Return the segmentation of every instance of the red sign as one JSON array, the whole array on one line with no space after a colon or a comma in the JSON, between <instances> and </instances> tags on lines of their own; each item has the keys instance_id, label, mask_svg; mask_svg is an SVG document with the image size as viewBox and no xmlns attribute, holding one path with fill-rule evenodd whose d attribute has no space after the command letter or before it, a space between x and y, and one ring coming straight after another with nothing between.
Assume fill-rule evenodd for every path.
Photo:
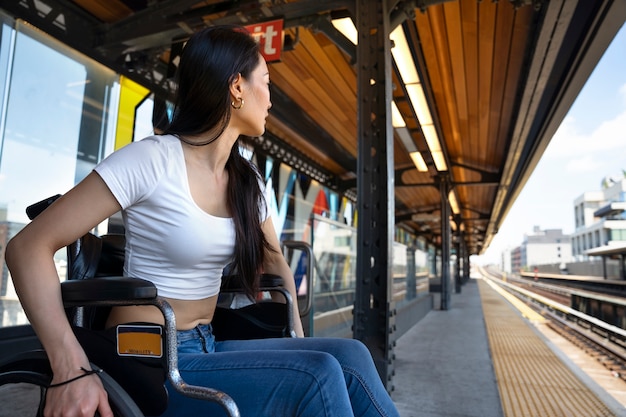
<instances>
[{"instance_id":1,"label":"red sign","mask_svg":"<svg viewBox=\"0 0 626 417\"><path fill-rule=\"evenodd\" d=\"M244 26L260 44L262 54L267 62L277 61L280 60L283 42L284 33L283 32L283 20L278 20L268 21L252 25Z\"/></svg>"}]
</instances>

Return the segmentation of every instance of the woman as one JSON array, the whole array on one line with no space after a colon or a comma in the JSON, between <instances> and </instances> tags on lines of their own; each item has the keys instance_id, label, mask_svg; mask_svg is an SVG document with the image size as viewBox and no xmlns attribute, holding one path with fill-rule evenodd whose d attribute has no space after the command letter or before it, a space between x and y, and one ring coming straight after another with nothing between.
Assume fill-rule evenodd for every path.
<instances>
[{"instance_id":1,"label":"woman","mask_svg":"<svg viewBox=\"0 0 626 417\"><path fill-rule=\"evenodd\" d=\"M299 338L214 342L210 325L216 305L223 267L232 261L241 275L249 278L247 292L254 295L260 271L285 277L285 286L297 300L293 276L281 253L278 240L264 201L260 177L252 165L238 153L238 136L261 136L271 106L268 69L253 38L240 27L210 27L195 34L186 45L179 64L177 101L171 122L164 133L131 144L112 154L81 182L30 223L7 245L6 258L21 302L50 359L54 375L45 408L45 416L93 416L96 410L104 417L112 415L99 379L86 373L90 363L71 330L62 307L58 278L53 263L53 254L118 211L122 210L127 240L125 274L151 280L174 309L178 331L179 368L184 379L191 384L204 385L223 390L234 398L243 416L398 416L395 408L379 378L367 349L356 340L303 338L302 322L296 320L295 329ZM132 322L164 323L160 312L152 306L115 307L108 318L107 327ZM216 411L214 404L184 398L171 390L167 415L204 415Z\"/></svg>"}]
</instances>

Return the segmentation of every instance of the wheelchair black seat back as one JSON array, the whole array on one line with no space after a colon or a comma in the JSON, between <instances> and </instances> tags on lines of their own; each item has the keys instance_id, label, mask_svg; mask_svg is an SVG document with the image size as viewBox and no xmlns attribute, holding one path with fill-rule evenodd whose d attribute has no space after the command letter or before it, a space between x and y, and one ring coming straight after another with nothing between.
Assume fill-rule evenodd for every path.
<instances>
[{"instance_id":1,"label":"wheelchair black seat back","mask_svg":"<svg viewBox=\"0 0 626 417\"><path fill-rule=\"evenodd\" d=\"M88 233L67 247L68 279L60 284L67 315L76 335L93 365L104 370L110 400L118 416L158 416L167 408L167 391L164 384L167 377L175 388L190 397L219 402L230 416L239 416L237 407L227 394L209 388L189 386L183 382L177 369L176 334L172 311L167 302L159 297L153 284L147 281L123 276L125 237L119 233L98 236ZM271 275L263 275L260 286L260 291L276 291L284 296L286 303L251 300L245 307L230 309L228 300L220 301L212 323L217 340L296 336L293 330L292 303L290 295L282 286L282 278ZM116 328L106 329L105 323L111 308L116 305L155 305L164 313L165 323L161 330L165 341L162 357L119 356L117 350ZM52 377L45 352L24 352L0 364L0 384L15 383L15 379L36 379L35 384L42 387L41 401L45 396L45 388ZM241 291L236 274L224 277L221 293L227 297ZM57 195L30 206L26 211L31 220L61 196Z\"/></svg>"}]
</instances>

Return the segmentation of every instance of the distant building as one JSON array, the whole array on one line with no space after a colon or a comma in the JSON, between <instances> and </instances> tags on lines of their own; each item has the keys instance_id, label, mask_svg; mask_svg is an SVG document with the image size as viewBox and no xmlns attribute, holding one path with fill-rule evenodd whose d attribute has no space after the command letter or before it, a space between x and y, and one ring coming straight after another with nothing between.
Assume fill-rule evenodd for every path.
<instances>
[{"instance_id":1,"label":"distant building","mask_svg":"<svg viewBox=\"0 0 626 417\"><path fill-rule=\"evenodd\" d=\"M598 248L609 248L614 246L623 245L626 241L626 172L623 178L605 178L602 182L602 190L598 191L586 192L574 201L575 221L575 231L571 236L572 251L574 258L578 261L588 261L587 251Z\"/></svg>"},{"instance_id":2,"label":"distant building","mask_svg":"<svg viewBox=\"0 0 626 417\"><path fill-rule=\"evenodd\" d=\"M521 247L518 246L511 251L511 272L512 272L516 273L520 271L522 266L521 259Z\"/></svg>"},{"instance_id":3,"label":"distant building","mask_svg":"<svg viewBox=\"0 0 626 417\"><path fill-rule=\"evenodd\" d=\"M538 265L557 264L564 264L572 260L572 250L570 236L563 234L561 229L552 229L542 230L537 226L535 226L533 232L525 235L524 240L520 248L519 261L520 267L528 269Z\"/></svg>"},{"instance_id":4,"label":"distant building","mask_svg":"<svg viewBox=\"0 0 626 417\"><path fill-rule=\"evenodd\" d=\"M512 252L513 248L508 247L502 252L501 257L500 264L500 269L505 272L510 273L514 271L512 267Z\"/></svg>"}]
</instances>

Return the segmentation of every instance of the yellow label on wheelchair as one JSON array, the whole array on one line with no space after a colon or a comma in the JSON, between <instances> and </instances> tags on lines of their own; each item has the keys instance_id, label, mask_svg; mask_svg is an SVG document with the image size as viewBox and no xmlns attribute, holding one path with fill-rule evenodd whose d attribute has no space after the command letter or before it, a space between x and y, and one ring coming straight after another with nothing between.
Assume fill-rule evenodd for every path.
<instances>
[{"instance_id":1,"label":"yellow label on wheelchair","mask_svg":"<svg viewBox=\"0 0 626 417\"><path fill-rule=\"evenodd\" d=\"M117 325L117 355L124 356L149 357L158 358L162 357L162 327L155 325Z\"/></svg>"}]
</instances>

